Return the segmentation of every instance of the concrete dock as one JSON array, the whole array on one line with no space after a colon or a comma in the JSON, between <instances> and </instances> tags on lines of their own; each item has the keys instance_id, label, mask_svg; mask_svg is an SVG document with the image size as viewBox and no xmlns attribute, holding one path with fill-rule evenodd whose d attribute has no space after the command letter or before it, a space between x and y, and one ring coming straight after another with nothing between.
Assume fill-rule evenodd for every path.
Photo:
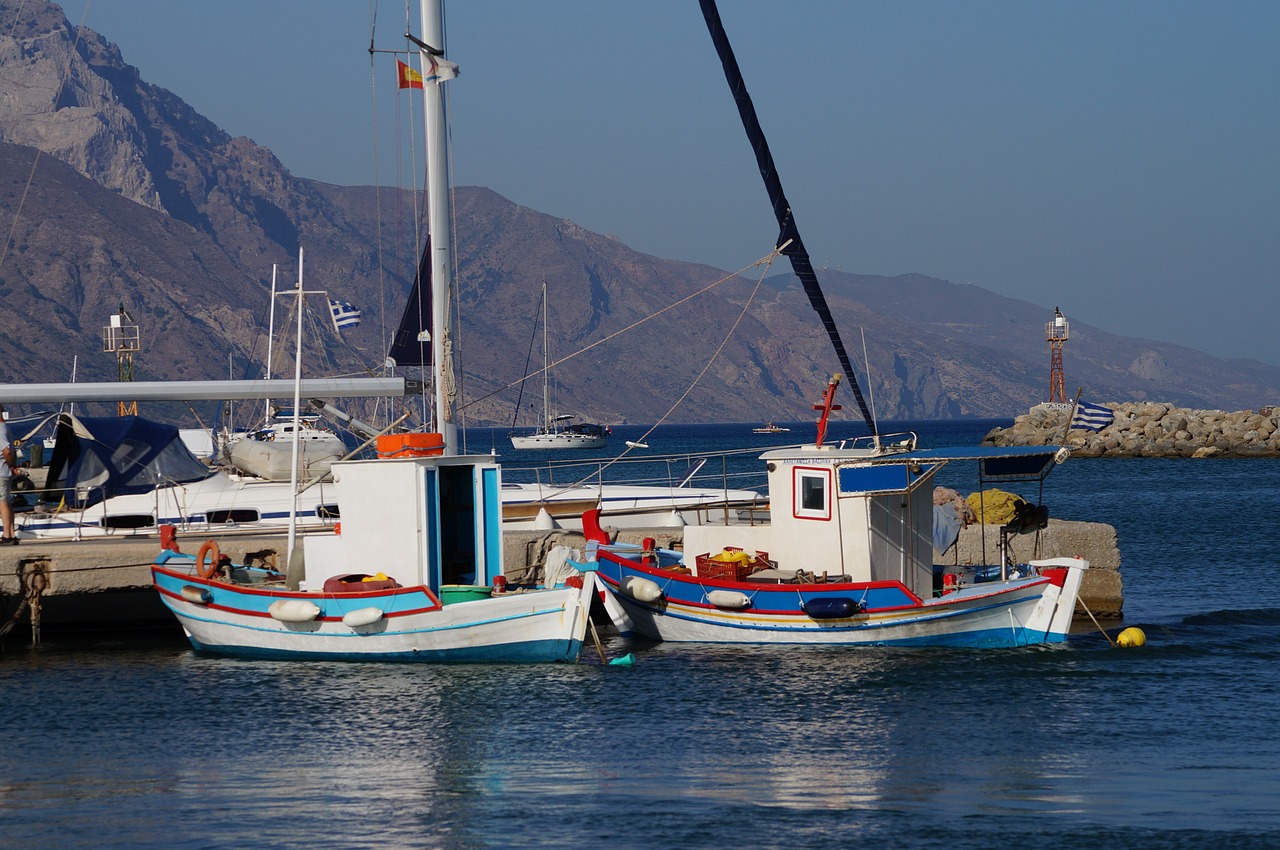
<instances>
[{"instance_id":1,"label":"concrete dock","mask_svg":"<svg viewBox=\"0 0 1280 850\"><path fill-rule=\"evenodd\" d=\"M162 551L158 535L124 535L75 541L25 540L19 545L0 548L0 640L38 642L42 630L178 630L178 625L151 586L150 568ZM1033 549L1038 535L1018 535L1010 545L1017 560L1079 555L1090 560L1092 568L1085 576L1076 617L1086 617L1085 606L1096 617L1113 619L1121 616L1123 603L1119 552L1113 527L1102 524L1054 520L1039 534L1039 550ZM515 584L537 581L548 552L555 546L583 549L586 544L580 532L568 531L522 531L504 533L504 566L509 581ZM286 533L238 533L177 535L180 552L196 555L206 538L217 541L220 551L239 564L256 563L284 569L287 550ZM963 528L957 545L947 552L943 563L975 564L996 562L997 526ZM616 531L618 541L639 543L651 536L661 548L681 549L683 533L678 527ZM353 564L351 572L377 573L377 564Z\"/></svg>"}]
</instances>

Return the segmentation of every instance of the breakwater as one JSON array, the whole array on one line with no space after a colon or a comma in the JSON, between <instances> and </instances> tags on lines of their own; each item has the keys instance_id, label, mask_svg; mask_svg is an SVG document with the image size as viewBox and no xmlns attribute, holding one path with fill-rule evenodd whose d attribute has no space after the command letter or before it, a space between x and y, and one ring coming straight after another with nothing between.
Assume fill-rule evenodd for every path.
<instances>
[{"instance_id":1,"label":"breakwater","mask_svg":"<svg viewBox=\"0 0 1280 850\"><path fill-rule=\"evenodd\" d=\"M1070 448L1073 457L1280 457L1280 408L1267 407L1257 411L1200 410L1176 407L1170 403L1105 403L1114 413L1114 421L1098 431L1067 429L1071 405L1040 404L1018 417L1010 428L995 428L982 440L986 445L1007 446L1064 445Z\"/></svg>"}]
</instances>

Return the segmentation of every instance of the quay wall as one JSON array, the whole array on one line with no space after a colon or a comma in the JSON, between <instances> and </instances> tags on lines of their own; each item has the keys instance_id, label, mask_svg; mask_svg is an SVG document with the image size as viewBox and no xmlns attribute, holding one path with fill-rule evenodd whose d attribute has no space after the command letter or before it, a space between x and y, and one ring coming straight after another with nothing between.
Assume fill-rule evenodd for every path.
<instances>
[{"instance_id":1,"label":"quay wall","mask_svg":"<svg viewBox=\"0 0 1280 850\"><path fill-rule=\"evenodd\" d=\"M25 540L20 545L0 549L0 638L7 629L23 634L30 620L30 603L35 600L43 628L178 628L174 620L151 587L150 568L161 549L157 536L130 535L77 541ZM1048 527L1037 534L1017 535L1010 543L1015 560L1079 555L1090 560L1092 568L1085 576L1080 599L1096 617L1116 618L1121 615L1123 599L1115 531L1110 525L1050 520ZM538 581L549 551L557 545L582 550L586 543L580 531L513 531L504 533L504 568L511 583ZM178 536L182 552L196 553L205 539L216 539L222 552L238 563L268 563L283 570L287 543L285 534L238 534ZM999 527L974 525L961 530L957 545L944 554L945 563L975 564L995 562ZM683 532L678 528L612 530L617 541L639 543L651 536L660 548L681 549ZM15 623L25 597L29 602ZM1080 605L1076 616L1085 616Z\"/></svg>"},{"instance_id":2,"label":"quay wall","mask_svg":"<svg viewBox=\"0 0 1280 850\"><path fill-rule=\"evenodd\" d=\"M1272 407L1234 412L1182 408L1166 403L1125 403L1102 404L1114 412L1114 421L1099 431L1067 430L1071 405L1038 405L1016 419L1012 427L992 429L983 440L984 444L1002 446L1066 445L1074 457L1280 457L1280 408Z\"/></svg>"}]
</instances>

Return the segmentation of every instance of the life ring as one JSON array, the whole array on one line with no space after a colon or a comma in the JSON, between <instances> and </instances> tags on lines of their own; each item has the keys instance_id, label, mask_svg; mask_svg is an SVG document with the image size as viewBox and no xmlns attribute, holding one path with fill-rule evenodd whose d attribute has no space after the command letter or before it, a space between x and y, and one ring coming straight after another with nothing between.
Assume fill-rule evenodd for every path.
<instances>
[{"instance_id":1,"label":"life ring","mask_svg":"<svg viewBox=\"0 0 1280 850\"><path fill-rule=\"evenodd\" d=\"M196 563L198 575L204 579L212 579L218 574L221 556L218 544L213 540L206 540L202 545L197 556ZM206 570L205 556L211 553L212 559Z\"/></svg>"}]
</instances>

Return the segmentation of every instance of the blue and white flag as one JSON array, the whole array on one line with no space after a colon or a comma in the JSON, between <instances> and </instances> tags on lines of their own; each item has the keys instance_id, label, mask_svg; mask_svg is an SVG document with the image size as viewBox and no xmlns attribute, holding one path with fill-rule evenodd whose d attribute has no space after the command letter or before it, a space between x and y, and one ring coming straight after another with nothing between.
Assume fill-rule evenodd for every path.
<instances>
[{"instance_id":1,"label":"blue and white flag","mask_svg":"<svg viewBox=\"0 0 1280 850\"><path fill-rule=\"evenodd\" d=\"M331 315L335 329L340 332L344 329L359 325L361 318L361 312L351 304L347 302L333 299L329 299L329 303Z\"/></svg>"},{"instance_id":2,"label":"blue and white flag","mask_svg":"<svg viewBox=\"0 0 1280 850\"><path fill-rule=\"evenodd\" d=\"M1101 430L1111 424L1114 420L1114 413L1110 408L1082 401L1078 403L1069 427L1096 431Z\"/></svg>"}]
</instances>

